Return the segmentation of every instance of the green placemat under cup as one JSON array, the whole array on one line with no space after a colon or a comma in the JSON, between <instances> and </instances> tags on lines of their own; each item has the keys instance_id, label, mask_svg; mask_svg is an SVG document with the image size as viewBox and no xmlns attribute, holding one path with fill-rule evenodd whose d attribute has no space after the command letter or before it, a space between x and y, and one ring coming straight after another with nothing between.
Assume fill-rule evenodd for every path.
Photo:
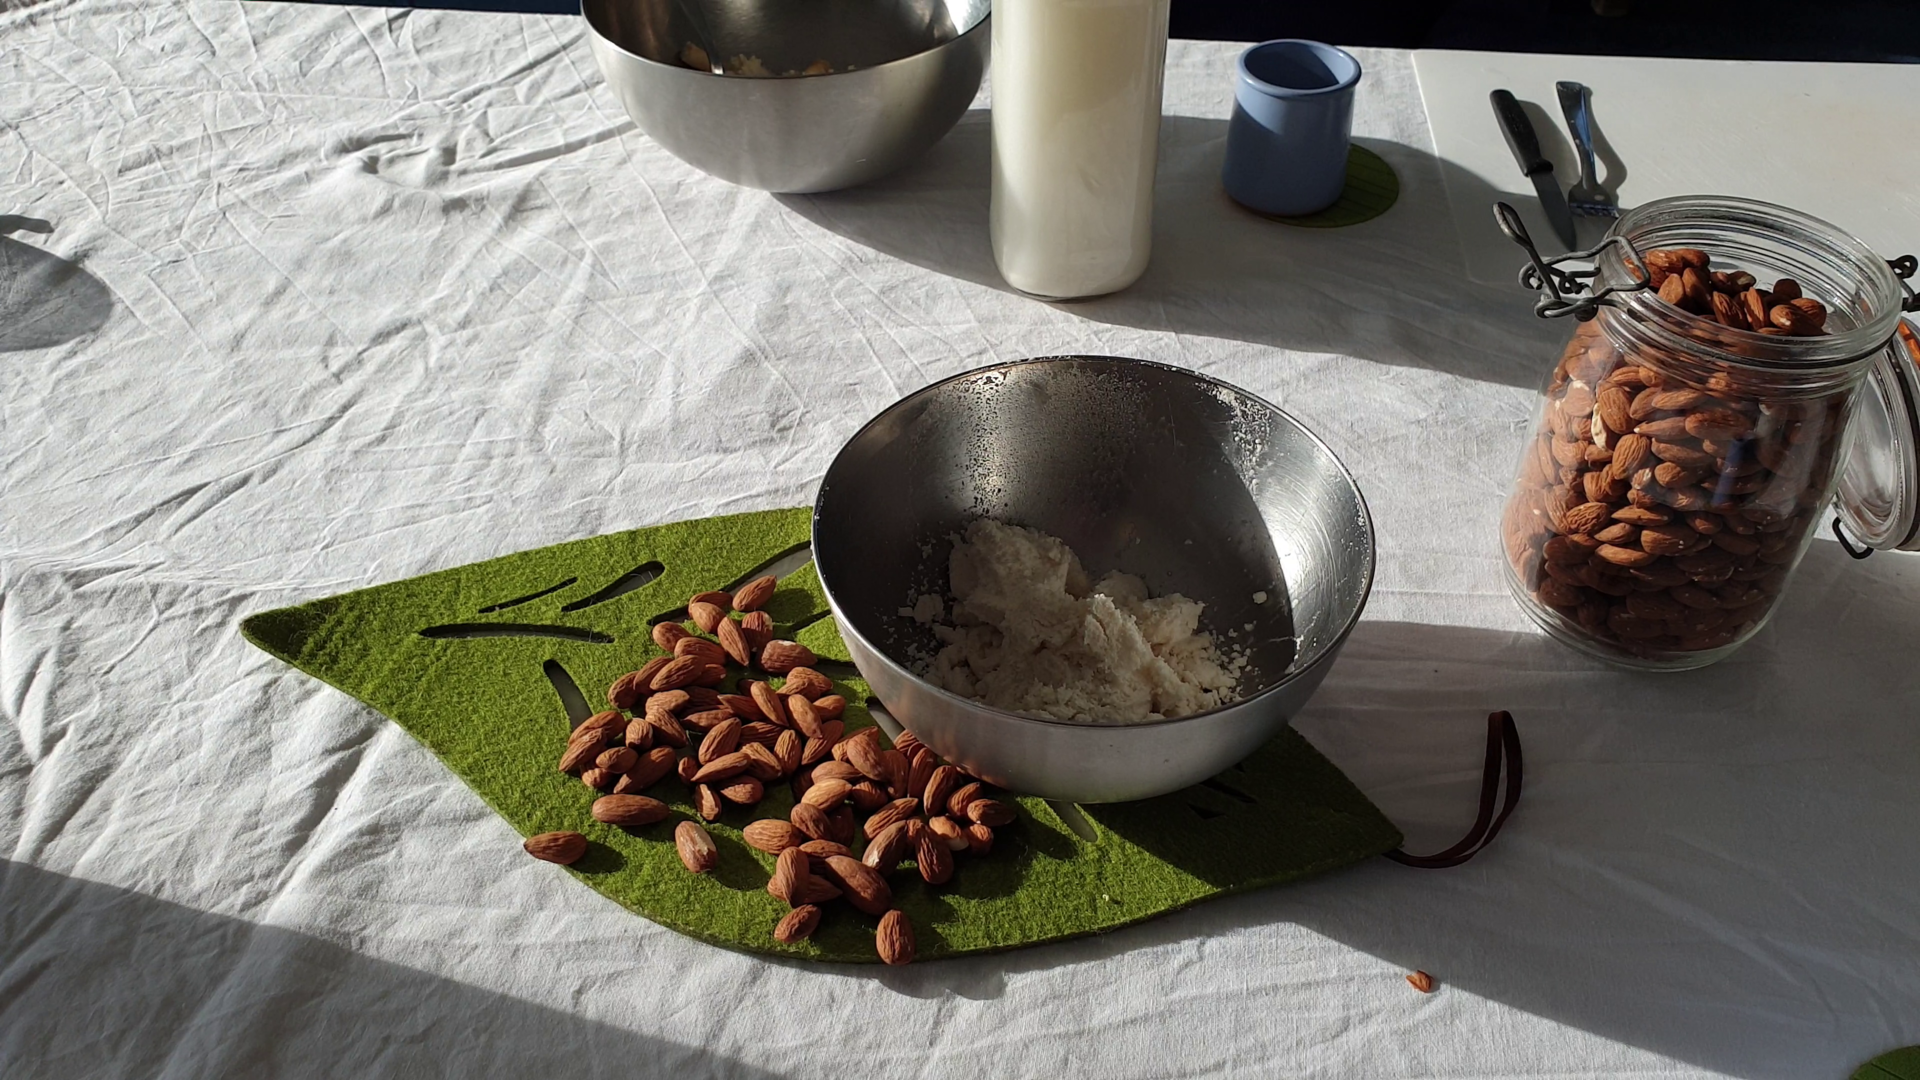
<instances>
[{"instance_id":1,"label":"green placemat under cup","mask_svg":"<svg viewBox=\"0 0 1920 1080\"><path fill-rule=\"evenodd\" d=\"M1389 164L1377 154L1357 144L1351 144L1349 149L1346 184L1339 199L1332 206L1313 214L1294 216L1273 215L1242 207L1266 219L1300 227L1317 228L1335 228L1359 224L1384 214L1397 200L1400 190L1398 178Z\"/></svg>"},{"instance_id":2,"label":"green placemat under cup","mask_svg":"<svg viewBox=\"0 0 1920 1080\"><path fill-rule=\"evenodd\" d=\"M595 823L588 812L596 793L555 768L571 726L558 686L573 684L598 709L612 680L658 654L649 627L700 590L733 587L808 543L811 512L795 509L710 518L575 541L251 616L242 626L247 640L374 707L406 728L524 835L571 828L593 840L588 855L568 869L592 887L662 925L728 947L825 960L873 961L873 919L835 903L812 940L788 947L772 940L771 930L787 908L764 891L773 859L745 845L739 830L754 818L785 815L792 802L788 785L775 782L757 808L730 810L711 830L722 854L713 873L693 876L680 864L671 837L676 821L693 817L688 789L672 777L649 792L675 806L673 819L631 832ZM1041 799L1019 798L1019 820L1001 830L989 857L960 856L954 880L936 889L906 870L892 877L897 904L914 922L922 959L1015 947L1117 928L1221 894L1300 878L1379 854L1399 845L1400 834L1333 765L1290 729L1215 781L1146 802L1084 808L1083 837ZM779 633L810 645L849 702L848 729L868 726L867 688L850 665L810 562L785 576L768 608Z\"/></svg>"}]
</instances>

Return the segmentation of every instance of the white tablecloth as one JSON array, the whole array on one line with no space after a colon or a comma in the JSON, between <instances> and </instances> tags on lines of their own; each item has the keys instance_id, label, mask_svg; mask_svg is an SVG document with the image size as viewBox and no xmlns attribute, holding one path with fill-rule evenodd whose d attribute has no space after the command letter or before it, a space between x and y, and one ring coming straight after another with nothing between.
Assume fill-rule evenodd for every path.
<instances>
[{"instance_id":1,"label":"white tablecloth","mask_svg":"<svg viewBox=\"0 0 1920 1080\"><path fill-rule=\"evenodd\" d=\"M1338 231L1297 230L1237 213L1217 189L1234 45L1174 44L1153 268L1118 298L1055 308L1009 293L994 275L986 242L987 114L976 110L917 167L864 191L775 197L706 179L635 132L598 78L576 19L204 0L11 0L0 24L0 778L0 1072L8 1076L479 1075L787 1076L1840 1077L1866 1056L1920 1039L1920 563L1899 554L1856 563L1819 542L1773 627L1735 658L1699 674L1657 677L1606 671L1531 631L1499 581L1494 525L1542 373L1566 327L1534 321L1522 292L1464 282L1407 53L1365 50L1356 132L1400 171L1402 202L1376 223ZM738 956L658 928L518 850L516 834L395 724L243 644L235 623L249 612L571 538L710 513L805 503L840 440L906 390L985 362L1073 350L1188 364L1273 398L1318 431L1354 469L1377 515L1382 567L1366 620L1299 725L1428 851L1451 841L1470 819L1486 711L1512 709L1527 741L1527 796L1500 842L1464 869L1421 873L1384 862L1216 903L1098 939L897 970L822 968ZM1440 981L1423 997L1401 979L1417 967Z\"/></svg>"}]
</instances>

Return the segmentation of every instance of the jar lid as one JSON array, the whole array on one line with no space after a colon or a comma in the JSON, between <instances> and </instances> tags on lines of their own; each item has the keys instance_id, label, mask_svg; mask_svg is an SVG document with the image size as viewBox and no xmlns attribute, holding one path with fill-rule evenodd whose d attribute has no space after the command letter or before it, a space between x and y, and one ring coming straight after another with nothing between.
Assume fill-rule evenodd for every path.
<instances>
[{"instance_id":1,"label":"jar lid","mask_svg":"<svg viewBox=\"0 0 1920 1080\"><path fill-rule=\"evenodd\" d=\"M1920 550L1920 337L1910 322L1902 318L1893 341L1876 362L1867 385L1858 398L1851 434L1853 444L1837 487L1834 503L1849 538L1874 550Z\"/></svg>"}]
</instances>

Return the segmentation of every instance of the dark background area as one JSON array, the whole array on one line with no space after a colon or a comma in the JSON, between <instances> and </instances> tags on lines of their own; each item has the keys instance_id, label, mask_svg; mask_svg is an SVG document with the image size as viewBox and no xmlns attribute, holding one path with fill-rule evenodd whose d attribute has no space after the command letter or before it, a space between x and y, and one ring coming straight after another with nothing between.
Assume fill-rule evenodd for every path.
<instances>
[{"instance_id":1,"label":"dark background area","mask_svg":"<svg viewBox=\"0 0 1920 1080\"><path fill-rule=\"evenodd\" d=\"M1740 59L1920 62L1920 0L1596 0L1617 14L1599 15L1594 0L1172 0L1171 33L1180 38L1255 41L1281 37L1303 37L1346 45ZM578 0L429 0L421 4L389 1L390 5L549 13L577 13Z\"/></svg>"}]
</instances>

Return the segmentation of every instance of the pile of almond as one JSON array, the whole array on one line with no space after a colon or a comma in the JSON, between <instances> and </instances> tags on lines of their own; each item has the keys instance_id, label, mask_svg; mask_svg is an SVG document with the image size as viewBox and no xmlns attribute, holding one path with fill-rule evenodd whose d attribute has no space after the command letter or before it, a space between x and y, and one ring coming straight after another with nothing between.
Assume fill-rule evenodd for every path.
<instances>
[{"instance_id":1,"label":"pile of almond","mask_svg":"<svg viewBox=\"0 0 1920 1080\"><path fill-rule=\"evenodd\" d=\"M1841 447L1848 391L1815 385L1797 390L1775 373L1654 344L1655 338L1609 308L1579 326L1553 374L1537 439L1526 450L1502 527L1511 566L1528 592L1571 631L1633 657L1723 649L1756 628L1776 600L1827 499ZM1677 321L1683 335L1719 351L1754 357L1772 347L1755 339L1823 334L1827 309L1785 277L1763 290L1750 273L1713 271L1709 255L1694 249L1648 251L1645 264L1661 299L1695 317Z\"/></svg>"},{"instance_id":2,"label":"pile of almond","mask_svg":"<svg viewBox=\"0 0 1920 1080\"><path fill-rule=\"evenodd\" d=\"M904 913L894 908L888 877L909 860L924 881L935 886L951 880L957 853L985 854L993 847L994 829L1015 819L1011 805L985 796L982 783L937 758L908 733L889 748L877 726L846 734L841 717L847 702L815 667L815 654L797 642L772 639L773 622L761 608L774 592L775 578L762 576L732 593L698 593L687 605L694 631L678 621L655 625L653 640L669 653L616 680L608 693L609 708L576 726L558 765L602 794L590 811L599 822L630 828L654 824L672 816L667 802L640 793L674 773L689 786L695 812L709 823L718 820L728 804L751 808L762 801L768 784L789 780L794 802L788 817L755 819L741 830L747 844L777 857L767 891L793 908L773 929L776 940L788 944L808 938L820 924L822 905L838 898L879 921L875 949L886 964L905 964L915 956L913 929ZM703 825L687 819L676 826L675 845L689 872L704 873L715 867L719 851ZM531 837L524 846L535 857L568 864L586 852L586 838L573 831ZM732 693L720 691L732 675L727 662L769 677L739 680Z\"/></svg>"}]
</instances>

